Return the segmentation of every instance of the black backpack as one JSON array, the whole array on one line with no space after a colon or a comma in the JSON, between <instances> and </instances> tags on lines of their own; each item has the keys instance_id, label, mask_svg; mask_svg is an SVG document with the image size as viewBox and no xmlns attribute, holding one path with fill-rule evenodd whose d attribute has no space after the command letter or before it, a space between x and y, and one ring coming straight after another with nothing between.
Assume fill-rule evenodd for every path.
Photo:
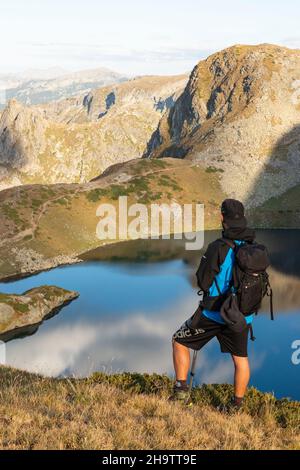
<instances>
[{"instance_id":1,"label":"black backpack","mask_svg":"<svg viewBox=\"0 0 300 470\"><path fill-rule=\"evenodd\" d=\"M263 299L266 295L270 297L270 307L271 319L274 320L273 307L273 293L270 285L268 273L266 271L270 264L270 259L267 249L264 245L256 243L247 243L238 246L231 240L223 238L222 240L235 251L235 262L233 270L233 285L235 293L237 297L239 310L246 316L252 313L257 314Z\"/></svg>"}]
</instances>

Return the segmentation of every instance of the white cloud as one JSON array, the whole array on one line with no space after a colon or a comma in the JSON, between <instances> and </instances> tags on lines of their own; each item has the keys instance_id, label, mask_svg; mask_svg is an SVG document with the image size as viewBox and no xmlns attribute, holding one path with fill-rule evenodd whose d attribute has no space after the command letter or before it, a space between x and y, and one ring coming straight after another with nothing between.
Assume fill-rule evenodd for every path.
<instances>
[{"instance_id":1,"label":"white cloud","mask_svg":"<svg viewBox=\"0 0 300 470\"><path fill-rule=\"evenodd\" d=\"M155 315L142 312L136 312L126 316L121 315L97 319L89 323L74 320L71 324L56 325L52 327L50 319L47 323L47 328L41 328L38 334L18 341L14 341L7 344L7 363L12 366L49 376L67 375L86 376L96 371L117 372L129 371L140 372L173 374L171 339L172 334L195 310L195 296L188 296L179 303L171 305L166 309L158 311ZM231 382L233 375L233 364L229 355L215 355L220 350L216 338L200 351L197 366L197 377L201 383L216 383ZM260 369L265 359L264 355L251 354L252 370Z\"/></svg>"},{"instance_id":2,"label":"white cloud","mask_svg":"<svg viewBox=\"0 0 300 470\"><path fill-rule=\"evenodd\" d=\"M80 358L96 339L96 331L90 326L78 323L73 325L66 325L62 327L50 329L41 334L7 344L7 364L12 366L18 368L32 372L40 373L47 376L58 376L67 369L72 369L76 364L78 358Z\"/></svg>"},{"instance_id":3,"label":"white cloud","mask_svg":"<svg viewBox=\"0 0 300 470\"><path fill-rule=\"evenodd\" d=\"M296 49L300 48L300 36L295 36L293 37L288 37L282 40L281 43L287 47L291 48Z\"/></svg>"},{"instance_id":4,"label":"white cloud","mask_svg":"<svg viewBox=\"0 0 300 470\"><path fill-rule=\"evenodd\" d=\"M182 305L170 306L170 310L158 312L155 316L144 313L137 313L124 317L103 318L93 323L86 324L81 321L61 326L52 326L50 319L46 329L41 328L38 334L19 341L14 341L7 344L7 361L9 365L34 372L56 376L67 372L81 375L85 375L102 368L106 369L112 365L115 370L127 370L157 372L171 372L171 334L185 320L183 312L187 310L193 311L194 306L191 299L187 299Z\"/></svg>"},{"instance_id":5,"label":"white cloud","mask_svg":"<svg viewBox=\"0 0 300 470\"><path fill-rule=\"evenodd\" d=\"M191 69L197 61L210 52L226 47L235 43L250 43L269 42L282 44L282 37L291 38L290 44L300 44L293 38L298 36L299 2L288 0L284 2L273 0L242 2L235 0L208 2L201 0L186 0L183 6L179 0L154 0L150 3L133 0L122 1L118 0L103 1L85 0L84 7L81 0L31 0L26 2L19 0L10 0L1 7L0 27L1 55L0 72L15 71L24 68L46 68L54 66L66 66L71 70L101 66L106 66L125 73L135 74L154 73L180 73Z\"/></svg>"},{"instance_id":6,"label":"white cloud","mask_svg":"<svg viewBox=\"0 0 300 470\"><path fill-rule=\"evenodd\" d=\"M25 43L11 46L9 51L2 53L2 68L5 64L6 71L16 71L30 67L39 68L45 68L57 66L66 68L70 70L75 70L93 68L104 66L128 74L156 74L163 73L165 74L189 72L199 60L209 55L212 51L211 49L191 47L175 47L166 45L157 47L132 48L121 45L70 43L37 43L29 44ZM17 62L17 70L16 68L15 57L21 57Z\"/></svg>"}]
</instances>

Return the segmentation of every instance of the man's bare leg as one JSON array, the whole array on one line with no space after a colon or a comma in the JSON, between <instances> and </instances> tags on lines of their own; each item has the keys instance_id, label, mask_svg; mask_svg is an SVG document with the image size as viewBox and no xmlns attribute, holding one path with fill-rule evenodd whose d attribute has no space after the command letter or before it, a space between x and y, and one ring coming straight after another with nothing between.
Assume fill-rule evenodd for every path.
<instances>
[{"instance_id":1,"label":"man's bare leg","mask_svg":"<svg viewBox=\"0 0 300 470\"><path fill-rule=\"evenodd\" d=\"M232 355L233 362L235 367L234 382L234 391L235 397L242 400L246 392L250 377L250 369L249 362L247 357L240 357Z\"/></svg>"},{"instance_id":2,"label":"man's bare leg","mask_svg":"<svg viewBox=\"0 0 300 470\"><path fill-rule=\"evenodd\" d=\"M185 346L173 340L173 362L177 381L187 381L188 373L189 373L190 361L190 349Z\"/></svg>"}]
</instances>

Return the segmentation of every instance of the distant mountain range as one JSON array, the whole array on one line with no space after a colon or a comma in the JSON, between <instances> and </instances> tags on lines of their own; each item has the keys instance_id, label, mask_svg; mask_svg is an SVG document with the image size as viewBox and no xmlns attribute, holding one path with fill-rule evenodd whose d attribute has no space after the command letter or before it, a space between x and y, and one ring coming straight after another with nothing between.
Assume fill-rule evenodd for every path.
<instances>
[{"instance_id":1,"label":"distant mountain range","mask_svg":"<svg viewBox=\"0 0 300 470\"><path fill-rule=\"evenodd\" d=\"M14 89L22 86L22 84L33 81L54 79L67 74L65 70L58 68L52 68L43 70L35 69L29 69L22 72L16 73L0 73L0 90L4 92L7 90Z\"/></svg>"},{"instance_id":2,"label":"distant mountain range","mask_svg":"<svg viewBox=\"0 0 300 470\"><path fill-rule=\"evenodd\" d=\"M0 189L24 184L85 183L103 173L109 166L144 157L152 159L173 157L183 159L217 177L222 194L242 199L249 208L261 208L256 213L258 225L300 226L299 198L300 194L300 51L263 43L257 46L237 45L216 53L196 65L190 76L146 76L76 94L69 98L33 106L27 106L15 100L11 100L0 116ZM64 77L52 79L61 86L76 88L87 83L87 77L82 79L81 73L73 75L75 82ZM89 76L90 85L95 76L93 71Z\"/></svg>"},{"instance_id":3,"label":"distant mountain range","mask_svg":"<svg viewBox=\"0 0 300 470\"><path fill-rule=\"evenodd\" d=\"M163 114L172 107L187 83L188 75L170 77L143 77L104 87L77 96L43 105L27 106L15 100L10 100L0 117L0 189L23 184L40 183L64 183L85 182L99 175L110 165L141 157L147 150L147 144L156 129Z\"/></svg>"},{"instance_id":4,"label":"distant mountain range","mask_svg":"<svg viewBox=\"0 0 300 470\"><path fill-rule=\"evenodd\" d=\"M46 70L29 70L19 74L0 74L0 89L5 95L6 101L13 98L27 105L31 105L44 103L69 97L84 92L88 92L92 89L97 88L115 83L119 83L128 79L128 77L105 68L101 68L70 73L58 68L53 68ZM1 104L3 109L3 99Z\"/></svg>"}]
</instances>

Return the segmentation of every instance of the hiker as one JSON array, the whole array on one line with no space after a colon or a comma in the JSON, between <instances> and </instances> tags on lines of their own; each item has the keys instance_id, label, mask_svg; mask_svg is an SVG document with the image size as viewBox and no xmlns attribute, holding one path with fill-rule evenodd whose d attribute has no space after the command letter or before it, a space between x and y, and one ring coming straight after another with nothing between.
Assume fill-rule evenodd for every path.
<instances>
[{"instance_id":1,"label":"hiker","mask_svg":"<svg viewBox=\"0 0 300 470\"><path fill-rule=\"evenodd\" d=\"M254 341L252 326L253 317L259 308L262 299L265 294L271 292L267 274L265 271L269 264L268 254L265 247L255 243L255 231L248 228L243 205L239 200L227 199L221 205L221 219L223 228L222 237L209 245L207 250L202 258L196 274L198 285L203 294L203 298L193 316L183 324L179 330L173 335L173 359L176 376L176 381L171 399L185 402L189 401L190 392L187 380L190 364L190 349L198 351L215 336L220 343L221 352L231 354L235 370L234 379L234 395L230 404L232 409L240 409L250 378L250 370L247 349L249 331ZM242 275L239 288L238 281L238 270L236 266L238 262L242 269ZM245 292L242 297L237 292ZM244 310L240 311L241 303ZM247 284L242 286L242 281Z\"/></svg>"}]
</instances>

